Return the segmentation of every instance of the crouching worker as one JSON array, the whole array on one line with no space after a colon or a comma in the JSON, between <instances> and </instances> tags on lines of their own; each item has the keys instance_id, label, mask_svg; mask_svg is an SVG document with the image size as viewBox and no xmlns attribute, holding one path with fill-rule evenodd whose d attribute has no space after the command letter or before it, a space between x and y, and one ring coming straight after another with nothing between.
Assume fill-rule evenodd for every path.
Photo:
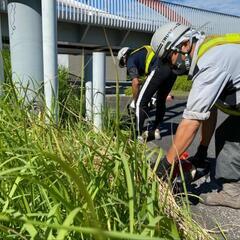
<instances>
[{"instance_id":1,"label":"crouching worker","mask_svg":"<svg viewBox=\"0 0 240 240\"><path fill-rule=\"evenodd\" d=\"M190 146L201 124L202 124L202 137L199 149L203 156L206 156L207 148L214 131L216 124L216 113L215 106L230 116L218 127L215 134L216 156L216 167L215 178L220 180L222 186L219 192L212 192L200 195L204 204L226 206L240 209L240 129L239 125L240 121L240 34L228 34L210 39L205 39L204 35L187 26L177 23L168 23L157 30L153 36L151 44L157 55L170 63L174 72L178 74L186 73L193 82L187 102L187 106L183 113L183 119L179 125L172 145L158 167L158 176L166 174L173 163L177 161L178 157Z\"/></svg>"},{"instance_id":2,"label":"crouching worker","mask_svg":"<svg viewBox=\"0 0 240 240\"><path fill-rule=\"evenodd\" d=\"M166 99L176 79L176 75L172 73L172 72L168 64L163 64L160 59L156 57L154 52L150 46L146 45L138 49L134 50L127 47L122 48L118 53L117 59L119 60L119 65L121 68L125 67L127 68L127 72L130 77L132 82L133 102L133 108L135 108L136 120L136 135L139 140L142 141L144 136L148 136L148 131L144 132L144 125L145 121L149 116L149 104L154 94L157 93L156 108L155 126L154 131L155 139L160 139L160 124L163 120L165 114L166 108ZM140 79L142 76L145 80L141 86Z\"/></svg>"}]
</instances>

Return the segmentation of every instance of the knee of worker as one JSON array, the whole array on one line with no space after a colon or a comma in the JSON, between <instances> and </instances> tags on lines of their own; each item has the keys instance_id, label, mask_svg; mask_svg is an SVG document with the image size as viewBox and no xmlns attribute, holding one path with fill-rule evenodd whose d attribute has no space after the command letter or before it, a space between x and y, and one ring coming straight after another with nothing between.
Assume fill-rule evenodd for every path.
<instances>
[{"instance_id":1,"label":"knee of worker","mask_svg":"<svg viewBox=\"0 0 240 240\"><path fill-rule=\"evenodd\" d=\"M227 140L227 141L236 142L240 142L240 130L239 126L240 118L239 116L228 116L225 120L217 129L215 133L215 135L221 138L223 138Z\"/></svg>"},{"instance_id":2,"label":"knee of worker","mask_svg":"<svg viewBox=\"0 0 240 240\"><path fill-rule=\"evenodd\" d=\"M139 107L140 111L142 109L143 110L147 110L148 108L149 103L151 99L149 100L147 100L143 98L144 99L142 99L138 101L137 101L136 105L137 103L137 107Z\"/></svg>"},{"instance_id":3,"label":"knee of worker","mask_svg":"<svg viewBox=\"0 0 240 240\"><path fill-rule=\"evenodd\" d=\"M215 178L218 179L223 179L231 181L239 181L240 179L240 143L238 142L230 142L226 141L223 146L221 150L218 154L216 161L216 165Z\"/></svg>"},{"instance_id":4,"label":"knee of worker","mask_svg":"<svg viewBox=\"0 0 240 240\"><path fill-rule=\"evenodd\" d=\"M168 96L170 91L168 92L164 91L166 92L161 92L160 89L157 93L157 99L158 101L162 101L165 102L167 97Z\"/></svg>"},{"instance_id":5,"label":"knee of worker","mask_svg":"<svg viewBox=\"0 0 240 240\"><path fill-rule=\"evenodd\" d=\"M215 140L216 152L216 157L222 149L226 141L227 142L240 143L240 129L239 127L240 117L230 116L216 129L215 134Z\"/></svg>"}]
</instances>

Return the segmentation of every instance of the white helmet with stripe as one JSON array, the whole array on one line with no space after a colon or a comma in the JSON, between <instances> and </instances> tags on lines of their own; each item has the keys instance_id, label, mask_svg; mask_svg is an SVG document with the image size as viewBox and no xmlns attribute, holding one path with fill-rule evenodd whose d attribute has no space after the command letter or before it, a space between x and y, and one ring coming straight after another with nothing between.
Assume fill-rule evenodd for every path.
<instances>
[{"instance_id":1,"label":"white helmet with stripe","mask_svg":"<svg viewBox=\"0 0 240 240\"><path fill-rule=\"evenodd\" d=\"M130 48L128 47L124 47L120 49L118 53L117 58L119 62L119 67L125 67L126 63L126 59L127 55L130 51Z\"/></svg>"},{"instance_id":2,"label":"white helmet with stripe","mask_svg":"<svg viewBox=\"0 0 240 240\"><path fill-rule=\"evenodd\" d=\"M185 33L191 29L190 27L176 22L170 22L166 24L157 29L153 35L151 41L151 45L153 49L158 55L159 57L164 58L175 44Z\"/></svg>"}]
</instances>

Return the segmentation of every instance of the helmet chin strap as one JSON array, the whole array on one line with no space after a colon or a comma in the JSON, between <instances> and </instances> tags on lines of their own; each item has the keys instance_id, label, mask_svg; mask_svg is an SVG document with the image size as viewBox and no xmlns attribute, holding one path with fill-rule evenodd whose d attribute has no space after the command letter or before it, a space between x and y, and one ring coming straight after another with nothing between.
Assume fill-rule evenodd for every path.
<instances>
[{"instance_id":1,"label":"helmet chin strap","mask_svg":"<svg viewBox=\"0 0 240 240\"><path fill-rule=\"evenodd\" d=\"M178 75L182 75L187 74L191 66L192 59L190 55L192 49L192 45L193 45L191 40L189 40L190 42L190 47L188 51L186 52L184 52L179 49L174 49L178 52L178 56L176 62L174 66L174 72ZM182 57L184 54L185 58L183 61Z\"/></svg>"},{"instance_id":2,"label":"helmet chin strap","mask_svg":"<svg viewBox=\"0 0 240 240\"><path fill-rule=\"evenodd\" d=\"M187 74L190 68L191 64L191 57L189 53L186 53L182 54L184 53L179 52L178 55L176 62L173 67L173 72L178 75L183 75ZM185 58L183 61L182 56L184 55L185 57Z\"/></svg>"}]
</instances>

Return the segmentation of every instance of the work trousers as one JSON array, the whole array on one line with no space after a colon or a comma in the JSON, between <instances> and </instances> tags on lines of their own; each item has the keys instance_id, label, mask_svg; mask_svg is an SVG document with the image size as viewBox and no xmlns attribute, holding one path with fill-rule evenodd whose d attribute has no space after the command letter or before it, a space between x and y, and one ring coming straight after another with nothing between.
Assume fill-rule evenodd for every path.
<instances>
[{"instance_id":1,"label":"work trousers","mask_svg":"<svg viewBox=\"0 0 240 240\"><path fill-rule=\"evenodd\" d=\"M165 78L165 76L160 75L165 73L161 71L161 68L157 68L151 72L142 86L137 99L136 104L136 128L138 135L142 135L145 120L149 117L148 112L149 114L149 104L151 100L155 93L157 93L156 112L156 119L155 123L156 127L161 123L165 114L166 108L166 98L171 90L172 87L176 79L176 75L172 74L174 73L168 73Z\"/></svg>"},{"instance_id":2,"label":"work trousers","mask_svg":"<svg viewBox=\"0 0 240 240\"><path fill-rule=\"evenodd\" d=\"M215 133L216 157L216 171L215 175L216 179L220 179L227 182L236 181L240 180L240 116L229 116L217 129Z\"/></svg>"}]
</instances>

